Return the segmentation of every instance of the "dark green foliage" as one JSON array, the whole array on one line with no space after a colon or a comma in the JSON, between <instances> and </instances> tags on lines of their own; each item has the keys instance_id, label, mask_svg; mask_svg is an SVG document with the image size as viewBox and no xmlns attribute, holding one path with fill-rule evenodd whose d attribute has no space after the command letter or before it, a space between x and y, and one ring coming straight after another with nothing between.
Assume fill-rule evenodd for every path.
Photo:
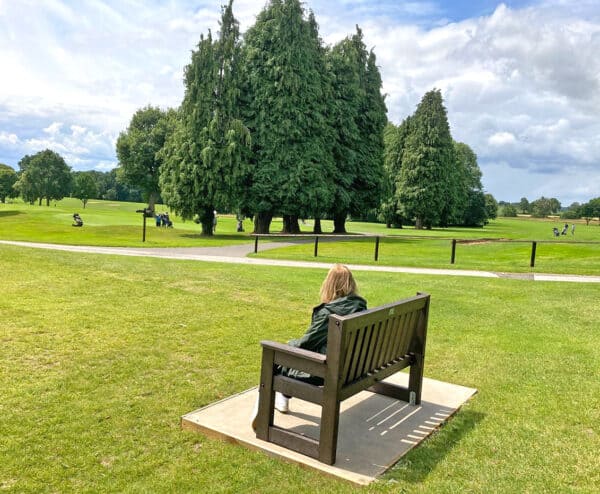
<instances>
[{"instance_id":1,"label":"dark green foliage","mask_svg":"<svg viewBox=\"0 0 600 494\"><path fill-rule=\"evenodd\" d=\"M531 212L534 217L545 217L549 215L559 213L561 207L560 203L557 199L553 198L547 198L543 196L542 197L530 203Z\"/></svg>"},{"instance_id":2,"label":"dark green foliage","mask_svg":"<svg viewBox=\"0 0 600 494\"><path fill-rule=\"evenodd\" d=\"M124 183L142 190L148 198L148 208L152 210L160 194L159 182L159 169L162 162L159 152L163 147L167 138L171 131L169 113L156 107L148 106L137 111L133 116L129 126L125 132L121 132L117 140L116 148L120 169L118 179Z\"/></svg>"},{"instance_id":3,"label":"dark green foliage","mask_svg":"<svg viewBox=\"0 0 600 494\"><path fill-rule=\"evenodd\" d=\"M501 209L501 216L508 217L516 217L517 215L517 210L514 205L509 204L505 204Z\"/></svg>"},{"instance_id":4,"label":"dark green foliage","mask_svg":"<svg viewBox=\"0 0 600 494\"><path fill-rule=\"evenodd\" d=\"M595 217L599 218L599 224L600 222L600 197L593 199L582 205L580 210L581 216L585 219L587 224L589 224L590 220Z\"/></svg>"},{"instance_id":5,"label":"dark green foliage","mask_svg":"<svg viewBox=\"0 0 600 494\"><path fill-rule=\"evenodd\" d=\"M496 219L498 214L498 203L492 194L486 193L485 196L485 208L488 219Z\"/></svg>"},{"instance_id":6,"label":"dark green foliage","mask_svg":"<svg viewBox=\"0 0 600 494\"><path fill-rule=\"evenodd\" d=\"M446 208L449 203L454 205L456 197L454 174L449 171L455 166L454 147L440 90L433 90L425 94L414 115L414 125L407 140L403 156L398 189L398 199L403 216L415 219L416 229L438 225L442 219L443 215L447 216Z\"/></svg>"},{"instance_id":7,"label":"dark green foliage","mask_svg":"<svg viewBox=\"0 0 600 494\"><path fill-rule=\"evenodd\" d=\"M519 209L523 214L527 214L531 212L531 207L529 202L526 197L522 197L520 200L519 205Z\"/></svg>"},{"instance_id":8,"label":"dark green foliage","mask_svg":"<svg viewBox=\"0 0 600 494\"><path fill-rule=\"evenodd\" d=\"M160 180L164 201L184 219L200 219L203 234L212 235L213 209L237 210L242 208L243 194L248 175L247 163L250 134L240 118L240 97L239 68L240 58L239 27L232 11L232 1L222 10L221 29L218 40L214 41L209 31L207 37L201 36L197 50L193 51L191 63L185 69L185 96L174 124L175 130L160 156L164 159Z\"/></svg>"},{"instance_id":9,"label":"dark green foliage","mask_svg":"<svg viewBox=\"0 0 600 494\"><path fill-rule=\"evenodd\" d=\"M384 99L381 93L381 80L374 53L367 51L363 41L362 31L357 27L356 33L337 44L327 55L332 76L332 125L334 132L333 156L336 168L336 175L333 214L336 233L345 233L345 218L349 214L356 218L365 217L369 211L377 206L382 189L384 144L383 133L387 120Z\"/></svg>"},{"instance_id":10,"label":"dark green foliage","mask_svg":"<svg viewBox=\"0 0 600 494\"><path fill-rule=\"evenodd\" d=\"M263 220L260 225L255 224L258 233L268 233L270 218L275 213L292 218L310 216L321 217L331 206L333 197L331 185L335 175L331 153L332 135L327 115L328 111L329 87L324 55L313 15L305 20L303 8L298 0L272 0L258 16L255 25L248 30L245 37L244 67L245 101L244 117L253 138L251 182L247 207L260 215Z\"/></svg>"},{"instance_id":11,"label":"dark green foliage","mask_svg":"<svg viewBox=\"0 0 600 494\"><path fill-rule=\"evenodd\" d=\"M72 182L71 170L62 157L56 152L47 149L32 156L27 155L20 160L19 165L19 178L14 187L18 189L24 201L26 201L32 204L36 201L41 205L42 199L46 199L46 204L48 207L51 200L59 200L66 196L71 192Z\"/></svg>"},{"instance_id":12,"label":"dark green foliage","mask_svg":"<svg viewBox=\"0 0 600 494\"><path fill-rule=\"evenodd\" d=\"M76 172L74 175L72 196L82 201L84 210L89 199L97 197L98 191L95 180L91 174L87 172Z\"/></svg>"},{"instance_id":13,"label":"dark green foliage","mask_svg":"<svg viewBox=\"0 0 600 494\"><path fill-rule=\"evenodd\" d=\"M390 122L384 130L384 177L382 187L382 199L379 212L379 219L385 223L389 227L393 226L402 227L403 219L400 213L400 206L398 202L398 193L397 186L400 179L400 174L403 156L407 138L410 133L412 117L408 116L397 128Z\"/></svg>"},{"instance_id":14,"label":"dark green foliage","mask_svg":"<svg viewBox=\"0 0 600 494\"><path fill-rule=\"evenodd\" d=\"M14 193L13 187L17 181L18 177L16 171L11 167L7 165L0 163L0 202L5 203L6 198L11 197Z\"/></svg>"},{"instance_id":15,"label":"dark green foliage","mask_svg":"<svg viewBox=\"0 0 600 494\"><path fill-rule=\"evenodd\" d=\"M455 203L455 209L453 213L453 219L452 223L467 226L483 226L489 217L486 208L486 202L481 181L481 171L477 162L477 156L468 145L456 141L454 145L456 160L456 164L455 171L459 179L458 186L458 194Z\"/></svg>"}]
</instances>

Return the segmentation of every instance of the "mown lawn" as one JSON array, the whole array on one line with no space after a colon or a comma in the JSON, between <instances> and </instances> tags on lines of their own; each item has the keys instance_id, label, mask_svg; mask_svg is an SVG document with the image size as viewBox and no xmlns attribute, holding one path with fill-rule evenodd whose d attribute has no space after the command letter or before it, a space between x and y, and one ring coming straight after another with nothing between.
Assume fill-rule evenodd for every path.
<instances>
[{"instance_id":1,"label":"mown lawn","mask_svg":"<svg viewBox=\"0 0 600 494\"><path fill-rule=\"evenodd\" d=\"M0 245L3 273L0 291L0 363L0 489L9 492L354 492L596 492L600 481L600 408L599 285L359 272L357 277L361 292L373 306L426 290L433 295L425 371L429 377L477 388L480 392L442 429L397 464L385 477L367 488L360 488L243 448L179 429L180 415L257 384L261 339L287 340L303 332L325 271L232 265L44 251Z\"/></svg>"},{"instance_id":2,"label":"mown lawn","mask_svg":"<svg viewBox=\"0 0 600 494\"><path fill-rule=\"evenodd\" d=\"M561 227L563 221L559 219L500 218L481 228L438 228L418 231L411 227L400 229L388 229L382 224L347 222L347 231L352 234L381 235L378 260L374 260L374 238L336 239L321 238L318 249L318 260L325 262L336 262L441 268L472 269L513 272L538 272L599 275L600 271L600 227L595 220L587 226L583 220L577 220L575 233L556 238L552 237L552 227ZM25 204L21 201L0 205L0 239L82 245L138 247L215 247L242 243L252 245L254 239L250 234L253 229L251 218L244 221L245 233L236 232L236 218L232 215L219 215L216 236L202 237L200 226L190 221L184 222L172 213L175 229L155 228L153 218L147 219L146 242L142 243L142 218L135 210L144 208L144 204L103 201L90 201L84 210L79 200L69 198L53 203L50 207ZM311 234L313 221L308 219L300 228L307 235L299 245L257 253L261 257L296 260L314 260L314 238ZM85 225L79 229L71 226L73 212L80 212ZM532 240L537 242L535 268L530 267ZM275 218L271 226L271 232L280 232L282 228L281 218ZM450 264L452 239L458 239L454 264ZM259 240L259 245L266 241L284 241L290 238L276 236ZM323 220L323 232L332 232L332 221ZM157 212L167 211L166 206L157 205Z\"/></svg>"}]
</instances>

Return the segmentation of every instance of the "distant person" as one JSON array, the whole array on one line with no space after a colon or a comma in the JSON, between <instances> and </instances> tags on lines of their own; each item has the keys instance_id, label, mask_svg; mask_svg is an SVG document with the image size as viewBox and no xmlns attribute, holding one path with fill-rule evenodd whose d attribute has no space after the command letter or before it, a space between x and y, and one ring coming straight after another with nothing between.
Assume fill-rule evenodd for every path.
<instances>
[{"instance_id":1,"label":"distant person","mask_svg":"<svg viewBox=\"0 0 600 494\"><path fill-rule=\"evenodd\" d=\"M162 221L161 214L157 214L156 213L155 218L156 227L160 227Z\"/></svg>"},{"instance_id":2,"label":"distant person","mask_svg":"<svg viewBox=\"0 0 600 494\"><path fill-rule=\"evenodd\" d=\"M311 323L304 335L300 338L289 341L287 345L323 354L327 353L328 320L330 314L347 315L367 309L367 301L358 294L357 285L349 268L340 264L336 264L331 268L322 284L320 291L321 304L313 308L312 312ZM323 379L295 369L278 367L277 372L282 375L305 382L318 385L323 384ZM282 413L287 413L289 409L289 397L277 392L275 396L275 408ZM258 399L252 414L252 427L256 429L256 420L258 412Z\"/></svg>"},{"instance_id":3,"label":"distant person","mask_svg":"<svg viewBox=\"0 0 600 494\"><path fill-rule=\"evenodd\" d=\"M555 237L557 237L561 234L560 233L557 227L554 227L553 229L553 233Z\"/></svg>"},{"instance_id":4,"label":"distant person","mask_svg":"<svg viewBox=\"0 0 600 494\"><path fill-rule=\"evenodd\" d=\"M236 217L237 221L237 232L244 232L243 221L243 216L240 214L239 213Z\"/></svg>"},{"instance_id":5,"label":"distant person","mask_svg":"<svg viewBox=\"0 0 600 494\"><path fill-rule=\"evenodd\" d=\"M213 212L213 233L217 232L216 231L217 222L218 218L217 212L215 209Z\"/></svg>"},{"instance_id":6,"label":"distant person","mask_svg":"<svg viewBox=\"0 0 600 494\"><path fill-rule=\"evenodd\" d=\"M561 233L562 235L566 235L568 231L569 226L566 222L564 226L564 227Z\"/></svg>"},{"instance_id":7,"label":"distant person","mask_svg":"<svg viewBox=\"0 0 600 494\"><path fill-rule=\"evenodd\" d=\"M575 223L573 223L571 229L572 227L571 232L573 236L575 232Z\"/></svg>"}]
</instances>

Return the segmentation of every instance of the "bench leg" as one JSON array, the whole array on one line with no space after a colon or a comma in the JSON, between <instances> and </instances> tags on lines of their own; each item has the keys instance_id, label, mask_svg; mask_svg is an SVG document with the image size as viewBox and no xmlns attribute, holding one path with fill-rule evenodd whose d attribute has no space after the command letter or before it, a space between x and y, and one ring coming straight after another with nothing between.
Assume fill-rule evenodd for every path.
<instances>
[{"instance_id":1,"label":"bench leg","mask_svg":"<svg viewBox=\"0 0 600 494\"><path fill-rule=\"evenodd\" d=\"M340 405L339 401L334 396L333 399L325 399L322 406L322 411L320 429L319 452L319 461L332 465L336 462L336 458Z\"/></svg>"},{"instance_id":2,"label":"bench leg","mask_svg":"<svg viewBox=\"0 0 600 494\"><path fill-rule=\"evenodd\" d=\"M408 385L409 395L414 392L414 404L411 396L409 399L412 404L418 405L421 403L422 383L423 379L424 363L424 357L420 354L415 354L415 362L411 365L410 369L409 380L409 387Z\"/></svg>"},{"instance_id":3,"label":"bench leg","mask_svg":"<svg viewBox=\"0 0 600 494\"><path fill-rule=\"evenodd\" d=\"M274 417L274 402L273 379L274 353L273 350L263 349L261 369L261 374L259 388L259 403L257 420L256 435L257 438L265 441L269 441L269 428L273 425Z\"/></svg>"}]
</instances>

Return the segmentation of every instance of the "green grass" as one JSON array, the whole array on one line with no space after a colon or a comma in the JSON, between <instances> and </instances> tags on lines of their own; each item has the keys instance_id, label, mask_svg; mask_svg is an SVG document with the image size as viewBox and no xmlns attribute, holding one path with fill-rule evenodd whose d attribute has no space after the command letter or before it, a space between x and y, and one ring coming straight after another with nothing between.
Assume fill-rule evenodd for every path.
<instances>
[{"instance_id":1,"label":"green grass","mask_svg":"<svg viewBox=\"0 0 600 494\"><path fill-rule=\"evenodd\" d=\"M596 492L600 481L600 408L599 285L531 282L505 279L480 279L358 272L359 289L373 306L426 290L432 297L425 376L477 388L479 392L448 424L401 460L385 477L367 488L360 488L244 448L179 429L180 415L255 385L259 374L259 339L285 341L304 332L325 271L262 267L82 254L0 246L3 274L0 290L0 363L0 489L9 492L300 492L437 492Z\"/></svg>"},{"instance_id":2,"label":"green grass","mask_svg":"<svg viewBox=\"0 0 600 494\"><path fill-rule=\"evenodd\" d=\"M472 269L513 272L537 272L600 275L600 228L595 220L589 226L578 220L575 234L553 238L552 227L560 227L563 222L558 219L500 218L481 228L449 228L418 231L411 227L400 229L388 229L382 224L347 222L347 228L350 233L388 236L381 240L378 261L374 261L374 238L367 238L339 241L323 240L319 243L318 260L331 263L336 262L441 268ZM171 216L175 224L174 229L156 228L152 218L147 219L146 243L142 243L142 218L135 210L142 208L143 204L102 201L90 201L85 210L81 208L81 201L66 198L49 207L25 204L20 201L10 204L0 204L0 239L86 245L138 247L215 247L240 243L251 244L254 240L249 234L253 228L251 220L245 220L245 233L237 233L235 216L220 214L216 236L203 238L200 234L200 226L192 222L183 222L175 215ZM314 240L309 235L303 244L260 252L259 257L295 260L314 260ZM83 228L72 228L72 213L79 211L85 223ZM451 239L465 240L457 244L455 264L450 265ZM538 241L535 267L530 269L531 241ZM270 231L279 232L282 228L281 218L275 218ZM312 221L308 220L301 228L304 233L312 231ZM325 232L332 232L332 222L325 220L322 227ZM167 211L166 207L158 204L157 211ZM277 236L268 240L287 240Z\"/></svg>"}]
</instances>

